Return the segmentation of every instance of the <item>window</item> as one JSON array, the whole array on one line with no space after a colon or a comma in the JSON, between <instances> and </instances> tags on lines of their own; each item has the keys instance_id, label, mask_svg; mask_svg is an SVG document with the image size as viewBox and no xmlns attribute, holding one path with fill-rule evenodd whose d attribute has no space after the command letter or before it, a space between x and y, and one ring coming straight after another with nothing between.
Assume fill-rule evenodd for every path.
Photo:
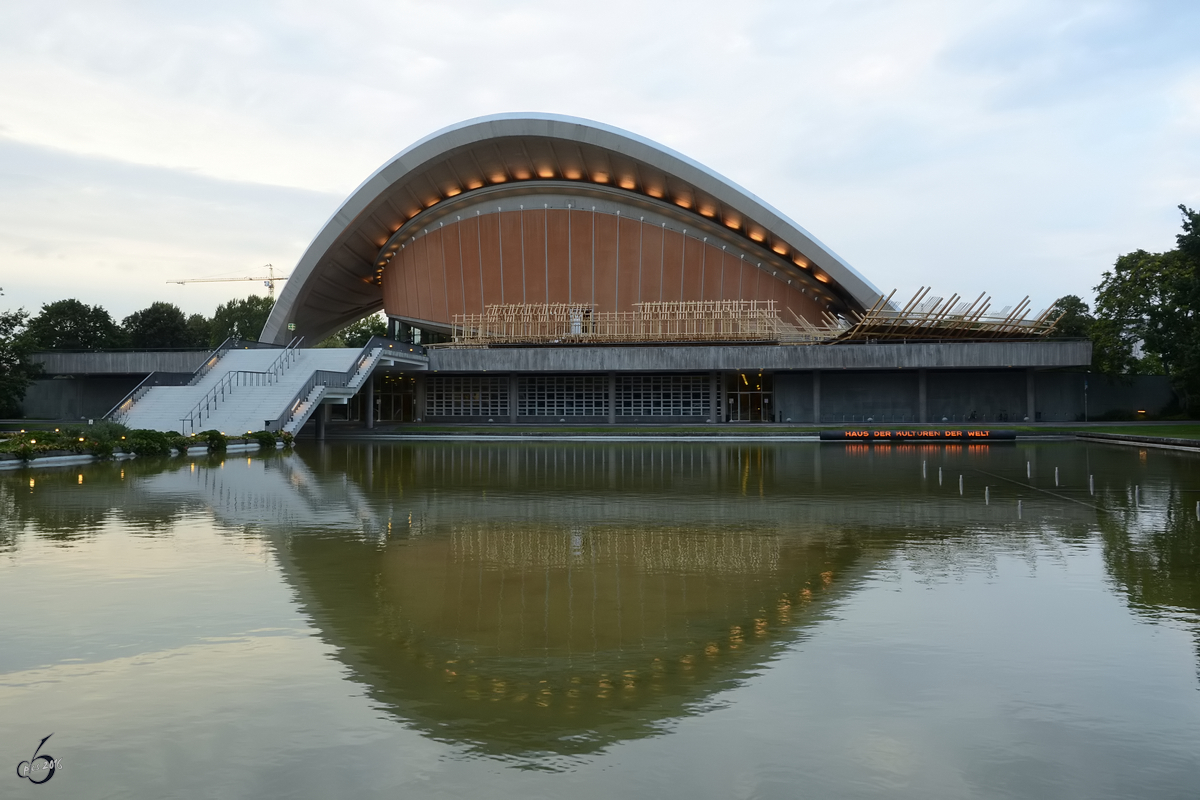
<instances>
[{"instance_id":1,"label":"window","mask_svg":"<svg viewBox=\"0 0 1200 800\"><path fill-rule=\"evenodd\" d=\"M519 378L518 391L518 416L583 416L604 417L608 415L607 390L607 377L587 375L571 376L552 375L548 376L524 376Z\"/></svg>"},{"instance_id":2,"label":"window","mask_svg":"<svg viewBox=\"0 0 1200 800\"><path fill-rule=\"evenodd\" d=\"M426 417L507 417L509 413L508 382L507 377L477 376L429 376L427 386Z\"/></svg>"},{"instance_id":3,"label":"window","mask_svg":"<svg viewBox=\"0 0 1200 800\"><path fill-rule=\"evenodd\" d=\"M664 417L709 417L711 413L711 390L708 375L646 376L618 376L616 416L635 417L659 416Z\"/></svg>"}]
</instances>

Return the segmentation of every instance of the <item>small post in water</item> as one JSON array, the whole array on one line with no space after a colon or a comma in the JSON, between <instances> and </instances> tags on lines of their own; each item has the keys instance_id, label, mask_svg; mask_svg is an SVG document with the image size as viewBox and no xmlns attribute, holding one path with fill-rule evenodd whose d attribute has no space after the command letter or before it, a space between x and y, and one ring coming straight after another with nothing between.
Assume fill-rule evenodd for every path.
<instances>
[{"instance_id":1,"label":"small post in water","mask_svg":"<svg viewBox=\"0 0 1200 800\"><path fill-rule=\"evenodd\" d=\"M1089 493L1094 496L1094 475L1089 475Z\"/></svg>"},{"instance_id":2,"label":"small post in water","mask_svg":"<svg viewBox=\"0 0 1200 800\"><path fill-rule=\"evenodd\" d=\"M923 460L922 465L922 474L923 480L927 475L927 471L926 473L927 465L927 461Z\"/></svg>"},{"instance_id":3,"label":"small post in water","mask_svg":"<svg viewBox=\"0 0 1200 800\"><path fill-rule=\"evenodd\" d=\"M1018 518L1021 519L1022 517L1022 501L1018 499Z\"/></svg>"},{"instance_id":4,"label":"small post in water","mask_svg":"<svg viewBox=\"0 0 1200 800\"><path fill-rule=\"evenodd\" d=\"M985 505L990 505L990 487L985 486Z\"/></svg>"},{"instance_id":5,"label":"small post in water","mask_svg":"<svg viewBox=\"0 0 1200 800\"><path fill-rule=\"evenodd\" d=\"M1055 487L1059 486L1059 472L1058 467L1055 467Z\"/></svg>"},{"instance_id":6,"label":"small post in water","mask_svg":"<svg viewBox=\"0 0 1200 800\"><path fill-rule=\"evenodd\" d=\"M1140 486L1135 484L1135 507L1140 507Z\"/></svg>"},{"instance_id":7,"label":"small post in water","mask_svg":"<svg viewBox=\"0 0 1200 800\"><path fill-rule=\"evenodd\" d=\"M1031 462L1027 460L1027 479L1031 479Z\"/></svg>"},{"instance_id":8,"label":"small post in water","mask_svg":"<svg viewBox=\"0 0 1200 800\"><path fill-rule=\"evenodd\" d=\"M963 494L963 475L960 474L959 482L959 486L960 496Z\"/></svg>"},{"instance_id":9,"label":"small post in water","mask_svg":"<svg viewBox=\"0 0 1200 800\"><path fill-rule=\"evenodd\" d=\"M939 466L938 475L939 486L941 486L943 483L942 468L940 467Z\"/></svg>"}]
</instances>

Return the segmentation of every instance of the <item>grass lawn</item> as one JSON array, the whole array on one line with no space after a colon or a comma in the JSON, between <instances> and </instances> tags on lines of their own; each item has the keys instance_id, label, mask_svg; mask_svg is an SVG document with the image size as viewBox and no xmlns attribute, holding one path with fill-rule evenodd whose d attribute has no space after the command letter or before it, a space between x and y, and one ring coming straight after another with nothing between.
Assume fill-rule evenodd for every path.
<instances>
[{"instance_id":1,"label":"grass lawn","mask_svg":"<svg viewBox=\"0 0 1200 800\"><path fill-rule=\"evenodd\" d=\"M708 436L767 437L818 433L822 431L864 426L842 425L770 425L748 424L744 425L666 426L574 426L566 424L554 426L462 425L380 424L373 431L377 434L444 435L469 437L518 435L573 436L601 435L616 436ZM984 429L1015 430L1022 434L1049 435L1082 432L1115 433L1156 437L1200 439L1200 422L1133 422L1098 424L1071 423L1030 425L995 424L906 426L902 425L873 425L865 427L884 429L901 429L911 427L934 429ZM356 426L331 426L330 435L365 433L364 429Z\"/></svg>"}]
</instances>

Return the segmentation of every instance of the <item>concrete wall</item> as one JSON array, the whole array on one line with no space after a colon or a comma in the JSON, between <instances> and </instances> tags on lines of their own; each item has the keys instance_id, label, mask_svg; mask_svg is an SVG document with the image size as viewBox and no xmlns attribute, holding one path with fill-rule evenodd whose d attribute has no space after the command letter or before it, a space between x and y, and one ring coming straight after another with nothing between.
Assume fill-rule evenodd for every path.
<instances>
[{"instance_id":1,"label":"concrete wall","mask_svg":"<svg viewBox=\"0 0 1200 800\"><path fill-rule=\"evenodd\" d=\"M941 372L931 371L927 373L928 389L928 421L935 423L944 421L957 422L966 420L1022 422L1027 414L1026 370L1010 371L969 371Z\"/></svg>"},{"instance_id":2,"label":"concrete wall","mask_svg":"<svg viewBox=\"0 0 1200 800\"><path fill-rule=\"evenodd\" d=\"M857 344L822 346L724 345L613 347L523 347L480 349L456 349L434 348L429 349L429 370L446 372L579 372L634 371L658 372L722 370L815 370L980 369L1029 367L1048 368L1088 365L1091 359L1091 342L1079 340L1041 340L1035 341L967 343Z\"/></svg>"},{"instance_id":3,"label":"concrete wall","mask_svg":"<svg viewBox=\"0 0 1200 800\"><path fill-rule=\"evenodd\" d=\"M29 387L22 405L22 410L25 418L76 421L82 419L99 419L146 377L141 374L128 375L74 376L35 380Z\"/></svg>"},{"instance_id":4,"label":"concrete wall","mask_svg":"<svg viewBox=\"0 0 1200 800\"><path fill-rule=\"evenodd\" d=\"M1088 419L1096 419L1108 412L1134 412L1142 409L1153 415L1161 413L1175 405L1175 396L1167 376L1136 376L1124 382L1092 374L1060 372L1036 373L1037 409L1042 421L1073 421L1083 419L1085 411L1085 380L1087 384L1086 393L1086 410Z\"/></svg>"},{"instance_id":5,"label":"concrete wall","mask_svg":"<svg viewBox=\"0 0 1200 800\"><path fill-rule=\"evenodd\" d=\"M779 422L811 422L813 418L813 374L809 373L777 373L774 377L774 400Z\"/></svg>"},{"instance_id":6,"label":"concrete wall","mask_svg":"<svg viewBox=\"0 0 1200 800\"><path fill-rule=\"evenodd\" d=\"M906 372L830 372L821 375L821 422L860 421L870 418L877 422L917 422L919 413L918 372L910 370Z\"/></svg>"},{"instance_id":7,"label":"concrete wall","mask_svg":"<svg viewBox=\"0 0 1200 800\"><path fill-rule=\"evenodd\" d=\"M33 353L30 360L43 365L45 375L132 374L139 373L143 376L155 371L172 372L195 372L204 362L210 351L142 351L120 352L49 352Z\"/></svg>"},{"instance_id":8,"label":"concrete wall","mask_svg":"<svg viewBox=\"0 0 1200 800\"><path fill-rule=\"evenodd\" d=\"M1082 372L1034 372L1034 420L1046 422L1073 422L1085 419L1084 382L1088 382L1086 411L1088 419L1096 419L1108 412L1133 412L1142 408L1152 415L1161 414L1172 406L1175 399L1167 378L1160 376L1138 376L1125 383ZM1021 423L1028 416L1027 369L995 370L927 371L927 421L931 423L968 421ZM857 372L848 371L820 372L821 390L820 395L821 421L825 423L860 423L871 417L878 424L915 422L919 414L919 371ZM813 422L813 372L774 374L775 404L781 421Z\"/></svg>"}]
</instances>

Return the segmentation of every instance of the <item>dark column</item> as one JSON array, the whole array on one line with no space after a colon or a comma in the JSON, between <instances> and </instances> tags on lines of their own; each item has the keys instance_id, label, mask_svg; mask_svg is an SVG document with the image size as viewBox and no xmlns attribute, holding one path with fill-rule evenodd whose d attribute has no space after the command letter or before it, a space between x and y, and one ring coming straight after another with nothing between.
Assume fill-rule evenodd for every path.
<instances>
[{"instance_id":1,"label":"dark column","mask_svg":"<svg viewBox=\"0 0 1200 800\"><path fill-rule=\"evenodd\" d=\"M821 376L820 372L814 370L812 374L813 400L813 420L814 424L819 424L821 420L821 408L820 404L821 394Z\"/></svg>"},{"instance_id":2,"label":"dark column","mask_svg":"<svg viewBox=\"0 0 1200 800\"><path fill-rule=\"evenodd\" d=\"M721 401L720 394L721 373L714 371L710 373L710 390L711 394L710 413L710 420L713 424L720 422Z\"/></svg>"},{"instance_id":3,"label":"dark column","mask_svg":"<svg viewBox=\"0 0 1200 800\"><path fill-rule=\"evenodd\" d=\"M918 372L918 423L928 423L927 382L927 369L920 369Z\"/></svg>"},{"instance_id":4,"label":"dark column","mask_svg":"<svg viewBox=\"0 0 1200 800\"><path fill-rule=\"evenodd\" d=\"M515 425L518 421L519 376L515 373L509 375L508 387L509 409L509 421Z\"/></svg>"},{"instance_id":5,"label":"dark column","mask_svg":"<svg viewBox=\"0 0 1200 800\"><path fill-rule=\"evenodd\" d=\"M1035 373L1033 368L1026 369L1026 420L1031 421L1036 421L1035 390Z\"/></svg>"},{"instance_id":6,"label":"dark column","mask_svg":"<svg viewBox=\"0 0 1200 800\"><path fill-rule=\"evenodd\" d=\"M418 373L415 377L414 398L414 417L415 421L423 421L426 413L426 375L422 373Z\"/></svg>"},{"instance_id":7,"label":"dark column","mask_svg":"<svg viewBox=\"0 0 1200 800\"><path fill-rule=\"evenodd\" d=\"M363 424L366 429L373 429L375 420L374 417L374 375L367 376L366 383L365 407L363 415Z\"/></svg>"},{"instance_id":8,"label":"dark column","mask_svg":"<svg viewBox=\"0 0 1200 800\"><path fill-rule=\"evenodd\" d=\"M607 393L608 417L608 424L616 424L616 405L617 401L616 394L616 372L608 372L607 377L608 389Z\"/></svg>"},{"instance_id":9,"label":"dark column","mask_svg":"<svg viewBox=\"0 0 1200 800\"><path fill-rule=\"evenodd\" d=\"M315 412L316 422L316 438L322 442L325 438L327 410L328 412L328 404L319 404Z\"/></svg>"}]
</instances>

